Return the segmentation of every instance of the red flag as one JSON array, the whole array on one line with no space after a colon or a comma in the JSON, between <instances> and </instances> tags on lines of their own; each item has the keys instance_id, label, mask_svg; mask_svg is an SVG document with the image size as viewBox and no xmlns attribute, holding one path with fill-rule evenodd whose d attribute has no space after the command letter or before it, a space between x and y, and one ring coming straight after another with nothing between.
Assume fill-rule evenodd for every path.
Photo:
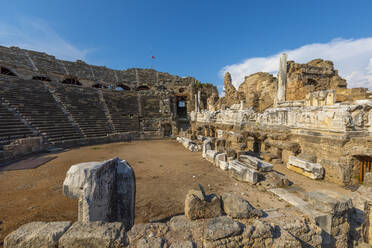
<instances>
[{"instance_id":1,"label":"red flag","mask_svg":"<svg viewBox=\"0 0 372 248\"><path fill-rule=\"evenodd\" d=\"M152 56L152 59L155 59L155 56Z\"/></svg>"}]
</instances>

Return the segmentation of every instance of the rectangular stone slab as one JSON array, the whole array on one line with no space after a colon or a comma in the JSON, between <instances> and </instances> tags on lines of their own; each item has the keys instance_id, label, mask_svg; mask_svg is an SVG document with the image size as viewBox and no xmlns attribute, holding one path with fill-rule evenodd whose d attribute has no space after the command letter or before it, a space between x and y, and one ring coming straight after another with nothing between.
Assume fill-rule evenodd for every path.
<instances>
[{"instance_id":1,"label":"rectangular stone slab","mask_svg":"<svg viewBox=\"0 0 372 248\"><path fill-rule=\"evenodd\" d=\"M294 156L290 156L287 164L287 168L312 179L322 179L324 175L324 169L321 165L317 163L313 163L300 159L299 158Z\"/></svg>"},{"instance_id":2,"label":"rectangular stone slab","mask_svg":"<svg viewBox=\"0 0 372 248\"><path fill-rule=\"evenodd\" d=\"M246 155L240 155L239 158L240 161L254 167L256 169L260 171L267 172L272 170L273 166L273 165L262 160L258 158L252 156Z\"/></svg>"},{"instance_id":3,"label":"rectangular stone slab","mask_svg":"<svg viewBox=\"0 0 372 248\"><path fill-rule=\"evenodd\" d=\"M258 179L258 171L255 170L255 169L248 167L243 163L237 160L234 160L229 163L229 167L230 175L234 178L241 181L248 182L252 184L253 184L257 183Z\"/></svg>"}]
</instances>

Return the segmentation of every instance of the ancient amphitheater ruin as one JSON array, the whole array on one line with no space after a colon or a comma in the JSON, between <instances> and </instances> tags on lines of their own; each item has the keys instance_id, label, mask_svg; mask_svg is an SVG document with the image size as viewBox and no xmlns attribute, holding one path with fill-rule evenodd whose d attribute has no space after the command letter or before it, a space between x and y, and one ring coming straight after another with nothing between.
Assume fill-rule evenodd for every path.
<instances>
[{"instance_id":1,"label":"ancient amphitheater ruin","mask_svg":"<svg viewBox=\"0 0 372 248\"><path fill-rule=\"evenodd\" d=\"M59 60L47 54L13 47L0 47L0 169L11 167L14 162L22 162L32 156L56 155L58 163L48 162L35 169L16 171L0 170L0 232L4 247L370 247L372 243L372 136L372 93L366 88L347 88L347 81L340 77L332 62L318 59L302 64L287 60L287 55L281 54L278 77L260 72L245 77L238 89L233 86L230 74L226 73L224 80L225 95L221 98L215 86L202 83L191 77L179 77L149 69L114 70L80 61L72 62ZM58 200L62 207L52 206L53 217L47 217L47 209L40 203L34 207L28 206L30 190L38 183L22 184L17 182L17 178L45 180L61 163L64 167L51 180L56 180L52 195L48 195L49 189L44 189L33 198ZM142 217L156 207L157 198L161 198L162 208L151 218ZM7 200L20 201L19 221L12 223L18 205ZM172 202L172 192L179 192L183 200ZM87 155L78 161L70 154ZM161 160L173 155L172 160L168 163ZM140 197L146 193L149 200ZM40 207L40 212L30 213ZM162 170L165 176L156 174Z\"/></svg>"}]
</instances>

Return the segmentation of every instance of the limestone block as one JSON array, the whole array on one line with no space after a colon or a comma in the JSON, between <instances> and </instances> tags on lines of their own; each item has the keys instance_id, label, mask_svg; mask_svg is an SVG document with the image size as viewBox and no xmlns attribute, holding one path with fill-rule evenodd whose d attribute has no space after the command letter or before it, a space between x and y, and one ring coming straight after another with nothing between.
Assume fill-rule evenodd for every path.
<instances>
[{"instance_id":1,"label":"limestone block","mask_svg":"<svg viewBox=\"0 0 372 248\"><path fill-rule=\"evenodd\" d=\"M63 234L59 241L59 247L64 248L78 248L82 247L97 248L116 248L125 247L127 243L125 235L125 224L118 222L113 222L109 223L105 222L75 222L67 232Z\"/></svg>"},{"instance_id":2,"label":"limestone block","mask_svg":"<svg viewBox=\"0 0 372 248\"><path fill-rule=\"evenodd\" d=\"M79 221L101 221L114 222L119 221L125 223L127 230L134 224L135 198L135 194L136 188L134 171L126 161L115 158L110 160L99 162L82 163L72 166L68 171L63 186L64 195L74 198L79 198L79 204L78 217Z\"/></svg>"},{"instance_id":3,"label":"limestone block","mask_svg":"<svg viewBox=\"0 0 372 248\"><path fill-rule=\"evenodd\" d=\"M71 226L71 222L34 222L23 225L15 231L6 236L4 240L4 248L22 248L26 247L31 248L48 247L52 248L57 247L59 238L67 231L67 229Z\"/></svg>"},{"instance_id":4,"label":"limestone block","mask_svg":"<svg viewBox=\"0 0 372 248\"><path fill-rule=\"evenodd\" d=\"M228 193L224 193L222 196L222 205L224 210L227 215L233 218L243 219L244 218L258 217L262 216L262 212L260 210L256 209L247 201L233 194Z\"/></svg>"},{"instance_id":5,"label":"limestone block","mask_svg":"<svg viewBox=\"0 0 372 248\"><path fill-rule=\"evenodd\" d=\"M137 241L135 247L138 248L160 248L167 247L166 242L167 241L163 239L158 237L146 237Z\"/></svg>"},{"instance_id":6,"label":"limestone block","mask_svg":"<svg viewBox=\"0 0 372 248\"><path fill-rule=\"evenodd\" d=\"M169 247L172 248L193 248L197 246L191 241L178 241L174 243Z\"/></svg>"},{"instance_id":7,"label":"limestone block","mask_svg":"<svg viewBox=\"0 0 372 248\"><path fill-rule=\"evenodd\" d=\"M220 198L213 194L209 195L205 195L199 190L190 190L187 195L185 201L185 216L190 220L210 218L216 217L222 215L221 202Z\"/></svg>"},{"instance_id":8,"label":"limestone block","mask_svg":"<svg viewBox=\"0 0 372 248\"><path fill-rule=\"evenodd\" d=\"M216 155L215 158L215 163L216 167L222 168L221 167L221 163L223 163L222 167L224 167L225 168L227 163L226 160L227 162L227 157L226 153L220 153Z\"/></svg>"},{"instance_id":9,"label":"limestone block","mask_svg":"<svg viewBox=\"0 0 372 248\"><path fill-rule=\"evenodd\" d=\"M240 161L250 166L251 166L259 171L267 172L272 170L273 166L273 165L262 160L258 158L252 156L246 155L240 155L239 158Z\"/></svg>"},{"instance_id":10,"label":"limestone block","mask_svg":"<svg viewBox=\"0 0 372 248\"><path fill-rule=\"evenodd\" d=\"M211 140L210 138L206 138L203 142L202 157L205 158L206 158L206 155L207 151L212 149L211 146Z\"/></svg>"},{"instance_id":11,"label":"limestone block","mask_svg":"<svg viewBox=\"0 0 372 248\"><path fill-rule=\"evenodd\" d=\"M336 195L336 194L330 191L322 190L324 191L313 192L309 192L306 194L306 198L308 202L314 206L314 208L322 212L334 214L340 214L353 208L352 199L340 195Z\"/></svg>"},{"instance_id":12,"label":"limestone block","mask_svg":"<svg viewBox=\"0 0 372 248\"><path fill-rule=\"evenodd\" d=\"M214 164L215 163L215 159L216 157L219 153L218 151L214 150L208 150L206 153L206 159L210 162Z\"/></svg>"},{"instance_id":13,"label":"limestone block","mask_svg":"<svg viewBox=\"0 0 372 248\"><path fill-rule=\"evenodd\" d=\"M257 171L252 168L248 167L244 164L241 162L237 160L234 160L229 163L229 167L230 175L234 178L240 181L248 182L252 184L253 184L257 183L258 179L258 171Z\"/></svg>"},{"instance_id":14,"label":"limestone block","mask_svg":"<svg viewBox=\"0 0 372 248\"><path fill-rule=\"evenodd\" d=\"M367 172L366 174L365 172L364 181L364 185L368 187L372 187L372 172Z\"/></svg>"},{"instance_id":15,"label":"limestone block","mask_svg":"<svg viewBox=\"0 0 372 248\"><path fill-rule=\"evenodd\" d=\"M219 161L219 168L225 171L227 171L229 168L229 163L225 161Z\"/></svg>"},{"instance_id":16,"label":"limestone block","mask_svg":"<svg viewBox=\"0 0 372 248\"><path fill-rule=\"evenodd\" d=\"M242 225L240 223L233 220L226 216L222 216L220 217L214 218L209 221L208 222L205 229L204 234L204 239L212 241L230 237L235 236L236 236L242 233L243 231Z\"/></svg>"},{"instance_id":17,"label":"limestone block","mask_svg":"<svg viewBox=\"0 0 372 248\"><path fill-rule=\"evenodd\" d=\"M316 163L307 162L307 161L300 159L294 156L290 156L287 164L287 168L312 179L319 179L323 178L324 174L324 169L320 164Z\"/></svg>"}]
</instances>

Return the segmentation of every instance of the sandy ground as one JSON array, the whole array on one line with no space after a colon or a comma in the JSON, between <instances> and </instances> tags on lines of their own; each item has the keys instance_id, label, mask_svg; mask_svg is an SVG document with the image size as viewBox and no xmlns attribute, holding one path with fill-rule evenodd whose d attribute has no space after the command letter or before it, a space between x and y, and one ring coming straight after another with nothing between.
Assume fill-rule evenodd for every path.
<instances>
[{"instance_id":1,"label":"sandy ground","mask_svg":"<svg viewBox=\"0 0 372 248\"><path fill-rule=\"evenodd\" d=\"M280 201L274 196L267 192L259 192L255 186L237 181L229 177L228 173L217 168L202 158L200 152L190 152L177 142L170 140L162 141L144 141L126 142L84 147L73 149L57 154L43 155L59 157L35 169L16 171L0 172L0 246L6 235L23 224L34 221L62 221L66 220L77 221L77 200L66 198L62 193L62 185L67 171L72 165L83 162L100 161L116 157L127 160L133 166L136 176L137 187L136 202L136 223L148 222L166 219L184 212L184 200L187 193L192 188L197 189L200 182L208 193L235 192L248 200L253 206L263 209L279 208L284 209L289 207L287 203ZM289 177L298 187L307 189L317 187L322 188L330 186L342 192L342 188L333 184L316 183L302 176L289 172ZM276 168L283 173L287 174L288 170L284 168Z\"/></svg>"}]
</instances>

